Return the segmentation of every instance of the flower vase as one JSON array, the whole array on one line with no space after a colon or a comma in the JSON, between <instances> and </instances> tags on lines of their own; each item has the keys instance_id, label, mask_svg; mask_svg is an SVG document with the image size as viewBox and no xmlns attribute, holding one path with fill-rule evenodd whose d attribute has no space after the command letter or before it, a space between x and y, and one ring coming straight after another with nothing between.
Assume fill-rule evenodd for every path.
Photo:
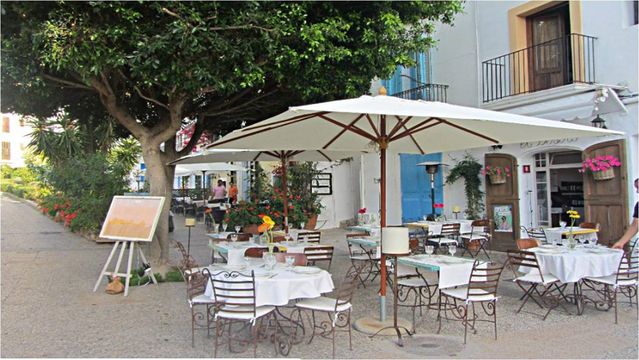
<instances>
[{"instance_id":1,"label":"flower vase","mask_svg":"<svg viewBox=\"0 0 639 360\"><path fill-rule=\"evenodd\" d=\"M573 235L571 234L570 234L567 239L567 245L570 250L574 250L576 246L577 242Z\"/></svg>"},{"instance_id":2,"label":"flower vase","mask_svg":"<svg viewBox=\"0 0 639 360\"><path fill-rule=\"evenodd\" d=\"M275 245L273 242L268 242L268 244L267 245L269 254L273 254L273 252Z\"/></svg>"}]
</instances>

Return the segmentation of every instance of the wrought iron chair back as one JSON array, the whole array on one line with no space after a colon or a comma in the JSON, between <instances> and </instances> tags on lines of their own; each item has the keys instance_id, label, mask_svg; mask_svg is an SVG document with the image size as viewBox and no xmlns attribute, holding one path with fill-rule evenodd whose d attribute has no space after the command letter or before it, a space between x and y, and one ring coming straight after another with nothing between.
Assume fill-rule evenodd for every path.
<instances>
[{"instance_id":1,"label":"wrought iron chair back","mask_svg":"<svg viewBox=\"0 0 639 360\"><path fill-rule=\"evenodd\" d=\"M357 288L359 276L365 266L362 264L353 264L348 270L340 285L337 289L335 294L336 296L336 300L334 312L338 312L337 311L338 306L346 304L351 302L355 289Z\"/></svg>"},{"instance_id":2,"label":"wrought iron chair back","mask_svg":"<svg viewBox=\"0 0 639 360\"><path fill-rule=\"evenodd\" d=\"M542 272L535 253L529 251L521 250L511 250L507 251L508 262L511 268L515 274L522 272L520 268L526 268L537 269L536 271L539 273L542 283L544 282L543 274Z\"/></svg>"},{"instance_id":3,"label":"wrought iron chair back","mask_svg":"<svg viewBox=\"0 0 639 360\"><path fill-rule=\"evenodd\" d=\"M305 231L303 232L299 232L297 236L298 241L302 240L305 237L309 243L320 243L321 236L321 232L319 231Z\"/></svg>"},{"instance_id":4,"label":"wrought iron chair back","mask_svg":"<svg viewBox=\"0 0 639 360\"><path fill-rule=\"evenodd\" d=\"M242 314L250 315L251 318L256 318L255 281L254 272L247 273L243 273L236 271L222 271L211 273L208 268L203 268L202 273L211 281L215 302L224 305L223 310L225 313Z\"/></svg>"},{"instance_id":5,"label":"wrought iron chair back","mask_svg":"<svg viewBox=\"0 0 639 360\"><path fill-rule=\"evenodd\" d=\"M189 255L181 242L174 240L173 244L180 253L182 258L178 265L178 268L182 274L185 282L187 278L185 273L190 270L199 266L196 260L190 255Z\"/></svg>"},{"instance_id":6,"label":"wrought iron chair back","mask_svg":"<svg viewBox=\"0 0 639 360\"><path fill-rule=\"evenodd\" d=\"M304 255L306 256L308 263L314 264L319 261L328 261L328 268L330 268L333 256L334 248L331 244L331 246L322 246L306 247L304 250Z\"/></svg>"},{"instance_id":7,"label":"wrought iron chair back","mask_svg":"<svg viewBox=\"0 0 639 360\"><path fill-rule=\"evenodd\" d=\"M473 265L467 289L467 299L471 301L475 300L480 301L486 298L487 295L497 296L497 290L504 265L494 262L481 262L476 260Z\"/></svg>"},{"instance_id":8,"label":"wrought iron chair back","mask_svg":"<svg viewBox=\"0 0 639 360\"><path fill-rule=\"evenodd\" d=\"M621 282L627 282L632 280L639 281L639 251L634 250L623 254L618 269L616 276L616 281L618 285Z\"/></svg>"}]
</instances>

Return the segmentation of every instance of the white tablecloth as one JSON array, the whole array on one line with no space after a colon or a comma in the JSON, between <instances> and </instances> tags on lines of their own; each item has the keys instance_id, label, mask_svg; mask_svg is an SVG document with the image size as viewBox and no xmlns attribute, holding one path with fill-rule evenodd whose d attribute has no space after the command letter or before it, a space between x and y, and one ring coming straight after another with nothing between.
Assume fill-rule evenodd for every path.
<instances>
[{"instance_id":1,"label":"white tablecloth","mask_svg":"<svg viewBox=\"0 0 639 360\"><path fill-rule=\"evenodd\" d=\"M288 304L289 300L308 298L315 298L332 291L334 286L330 273L324 270L321 270L313 274L300 274L286 269L284 264L278 264L274 270L275 276L271 278L263 267L256 266L254 261L250 268L234 266L209 266L209 270L214 274L223 270L230 271L238 271L242 273L250 273L251 270L255 271L255 286L256 306L270 305L281 306ZM213 298L214 296L210 280L205 291L205 295Z\"/></svg>"},{"instance_id":2,"label":"white tablecloth","mask_svg":"<svg viewBox=\"0 0 639 360\"><path fill-rule=\"evenodd\" d=\"M552 228L544 228L544 230L546 237L548 243L552 244L553 242L557 244L563 244L567 240L563 238L562 235L567 235L572 227L561 228L562 227L554 227ZM585 234L574 234L575 239L592 240L597 240L597 233L595 232ZM578 227L573 227L572 226L573 231L584 231L585 229Z\"/></svg>"},{"instance_id":3,"label":"white tablecloth","mask_svg":"<svg viewBox=\"0 0 639 360\"><path fill-rule=\"evenodd\" d=\"M412 226L417 226L427 228L429 235L440 235L444 224L456 223L460 223L460 234L470 233L472 228L472 220L453 220L449 221L440 222L434 221L419 221L407 224L407 225Z\"/></svg>"},{"instance_id":4,"label":"white tablecloth","mask_svg":"<svg viewBox=\"0 0 639 360\"><path fill-rule=\"evenodd\" d=\"M562 283L569 283L576 282L585 277L597 277L608 276L616 273L623 251L618 249L611 249L600 246L593 247L587 246L578 246L572 250L565 247L547 245L528 250L536 254L541 270L543 274L551 274L558 278ZM536 271L534 268L529 271Z\"/></svg>"},{"instance_id":5,"label":"white tablecloth","mask_svg":"<svg viewBox=\"0 0 639 360\"><path fill-rule=\"evenodd\" d=\"M398 260L398 275L414 273L414 268L423 269L429 271L439 271L439 288L442 289L468 284L474 261L473 259L469 259L444 255L412 255L414 256L400 257Z\"/></svg>"}]
</instances>

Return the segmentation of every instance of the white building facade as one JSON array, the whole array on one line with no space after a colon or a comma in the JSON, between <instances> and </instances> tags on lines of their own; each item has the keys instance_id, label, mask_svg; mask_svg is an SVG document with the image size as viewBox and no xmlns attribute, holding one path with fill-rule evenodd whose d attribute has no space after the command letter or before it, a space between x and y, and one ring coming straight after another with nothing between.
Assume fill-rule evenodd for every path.
<instances>
[{"instance_id":1,"label":"white building facade","mask_svg":"<svg viewBox=\"0 0 639 360\"><path fill-rule=\"evenodd\" d=\"M24 155L27 150L30 139L29 134L33 131L24 117L18 114L2 113L2 128L0 134L0 138L2 149L0 160L0 164L7 165L14 168L25 166Z\"/></svg>"}]
</instances>

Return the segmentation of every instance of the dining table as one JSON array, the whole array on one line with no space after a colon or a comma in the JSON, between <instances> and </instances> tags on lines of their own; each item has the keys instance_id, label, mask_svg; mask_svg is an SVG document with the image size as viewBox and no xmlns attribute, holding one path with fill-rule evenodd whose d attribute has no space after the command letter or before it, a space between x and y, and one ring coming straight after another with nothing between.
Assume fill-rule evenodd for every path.
<instances>
[{"instance_id":1,"label":"dining table","mask_svg":"<svg viewBox=\"0 0 639 360\"><path fill-rule=\"evenodd\" d=\"M589 277L602 277L612 275L617 272L623 253L621 249L614 249L603 246L593 244L577 245L572 249L567 246L560 246L548 244L529 249L528 251L535 253L542 274L549 274L555 276L563 284L574 283L574 301L579 315L583 313L584 301L589 300L582 293L582 280ZM524 268L525 271L535 271L531 268Z\"/></svg>"},{"instance_id":2,"label":"dining table","mask_svg":"<svg viewBox=\"0 0 639 360\"><path fill-rule=\"evenodd\" d=\"M411 274L415 274L414 269L419 269L434 272L438 272L438 285L439 289L444 289L468 284L475 260L467 258L444 255L437 255L419 254L410 256L398 257L398 275Z\"/></svg>"},{"instance_id":3,"label":"dining table","mask_svg":"<svg viewBox=\"0 0 639 360\"><path fill-rule=\"evenodd\" d=\"M460 234L464 234L471 233L472 229L472 224L473 220L467 220L462 220L436 221L429 221L423 220L405 223L404 225L409 228L416 229L420 229L424 231L428 236L440 235L444 224L459 223L460 225Z\"/></svg>"},{"instance_id":4,"label":"dining table","mask_svg":"<svg viewBox=\"0 0 639 360\"><path fill-rule=\"evenodd\" d=\"M577 240L588 241L589 243L597 241L597 235L598 229L585 228L577 227L553 227L549 228L545 228L543 229L545 233L547 242L550 244L564 244L571 233Z\"/></svg>"},{"instance_id":5,"label":"dining table","mask_svg":"<svg viewBox=\"0 0 639 360\"><path fill-rule=\"evenodd\" d=\"M257 243L252 241L244 241L235 243L223 240L214 241L212 238L209 242L209 247L218 253L226 259L228 264L234 265L237 264L241 264L245 261L244 256L246 250L250 248L267 248L266 244ZM322 246L321 244L299 241L285 241L281 242L276 242L275 244L281 252L303 254L306 249L310 249Z\"/></svg>"}]
</instances>

